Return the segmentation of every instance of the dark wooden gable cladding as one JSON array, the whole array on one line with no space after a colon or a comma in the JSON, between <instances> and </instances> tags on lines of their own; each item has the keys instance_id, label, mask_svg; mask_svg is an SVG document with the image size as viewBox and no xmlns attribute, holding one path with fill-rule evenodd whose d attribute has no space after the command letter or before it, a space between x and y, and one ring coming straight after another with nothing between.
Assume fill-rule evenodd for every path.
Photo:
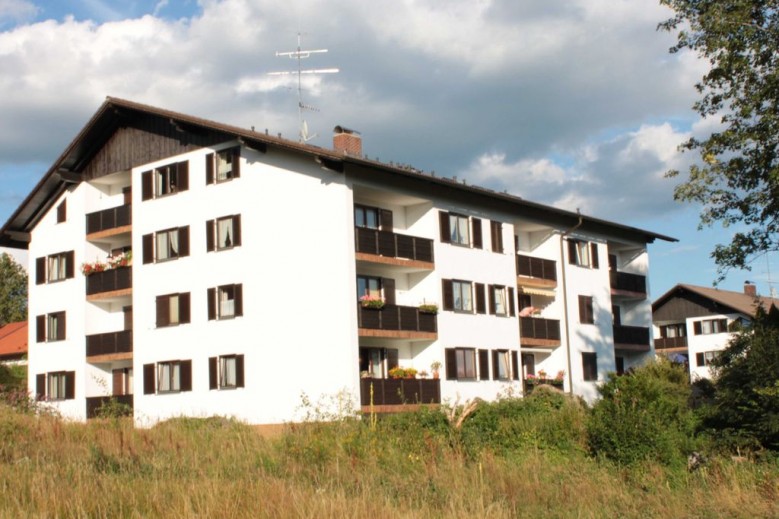
<instances>
[{"instance_id":1,"label":"dark wooden gable cladding","mask_svg":"<svg viewBox=\"0 0 779 519\"><path fill-rule=\"evenodd\" d=\"M653 311L653 321L657 322L674 321L680 321L692 317L701 317L711 315L720 315L724 313L729 313L735 310L702 295L680 288L663 304Z\"/></svg>"}]
</instances>

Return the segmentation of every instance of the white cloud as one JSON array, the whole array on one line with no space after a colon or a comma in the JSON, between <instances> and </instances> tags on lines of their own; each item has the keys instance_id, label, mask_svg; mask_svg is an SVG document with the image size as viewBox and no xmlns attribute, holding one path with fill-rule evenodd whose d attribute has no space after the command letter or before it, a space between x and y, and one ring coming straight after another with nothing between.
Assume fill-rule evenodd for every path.
<instances>
[{"instance_id":1,"label":"white cloud","mask_svg":"<svg viewBox=\"0 0 779 519\"><path fill-rule=\"evenodd\" d=\"M32 3L25 0L0 0L0 28L7 24L13 22L18 23L25 22L33 18L39 12L39 8Z\"/></svg>"}]
</instances>

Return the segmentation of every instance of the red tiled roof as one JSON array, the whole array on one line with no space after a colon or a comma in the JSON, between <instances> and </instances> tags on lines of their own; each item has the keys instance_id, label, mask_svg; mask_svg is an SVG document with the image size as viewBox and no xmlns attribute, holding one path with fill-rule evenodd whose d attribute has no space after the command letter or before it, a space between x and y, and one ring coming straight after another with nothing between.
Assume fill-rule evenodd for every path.
<instances>
[{"instance_id":1,"label":"red tiled roof","mask_svg":"<svg viewBox=\"0 0 779 519\"><path fill-rule=\"evenodd\" d=\"M0 328L0 358L12 357L13 358L20 357L28 352L28 325L27 321L20 322L10 323Z\"/></svg>"}]
</instances>

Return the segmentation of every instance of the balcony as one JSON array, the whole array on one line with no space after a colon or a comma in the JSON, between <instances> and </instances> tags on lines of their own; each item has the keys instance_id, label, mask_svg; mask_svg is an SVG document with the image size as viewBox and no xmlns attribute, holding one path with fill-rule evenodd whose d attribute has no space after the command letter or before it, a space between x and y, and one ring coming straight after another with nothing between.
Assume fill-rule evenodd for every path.
<instances>
[{"instance_id":1,"label":"balcony","mask_svg":"<svg viewBox=\"0 0 779 519\"><path fill-rule=\"evenodd\" d=\"M555 348L561 345L560 322L561 321L557 320L533 317L520 317L520 347L550 348Z\"/></svg>"},{"instance_id":2,"label":"balcony","mask_svg":"<svg viewBox=\"0 0 779 519\"><path fill-rule=\"evenodd\" d=\"M119 234L123 232L129 232L131 223L131 205L125 205L91 213L86 215L86 232L89 239L98 239L105 236Z\"/></svg>"},{"instance_id":3,"label":"balcony","mask_svg":"<svg viewBox=\"0 0 779 519\"><path fill-rule=\"evenodd\" d=\"M127 411L126 416L132 416L134 405L133 395L117 395L113 396L86 397L86 413L87 419L97 418L101 407L105 404L109 403L113 400L119 404L123 404L130 407Z\"/></svg>"},{"instance_id":4,"label":"balcony","mask_svg":"<svg viewBox=\"0 0 779 519\"><path fill-rule=\"evenodd\" d=\"M687 350L688 345L686 336L684 337L657 338L654 340L655 350Z\"/></svg>"},{"instance_id":5,"label":"balcony","mask_svg":"<svg viewBox=\"0 0 779 519\"><path fill-rule=\"evenodd\" d=\"M421 313L417 307L386 305L380 310L369 308L365 308L358 304L358 332L360 337L373 337L406 339L435 340L437 336L437 314Z\"/></svg>"},{"instance_id":6,"label":"balcony","mask_svg":"<svg viewBox=\"0 0 779 519\"><path fill-rule=\"evenodd\" d=\"M130 295L132 288L132 267L121 267L94 273L86 277L86 293L88 300L98 300L126 296Z\"/></svg>"},{"instance_id":7,"label":"balcony","mask_svg":"<svg viewBox=\"0 0 779 519\"><path fill-rule=\"evenodd\" d=\"M524 255L517 255L516 263L517 275L517 285L523 287L548 288L555 288L557 285L557 270L555 261L546 259L532 257Z\"/></svg>"},{"instance_id":8,"label":"balcony","mask_svg":"<svg viewBox=\"0 0 779 519\"><path fill-rule=\"evenodd\" d=\"M440 379L396 379L362 378L360 382L360 399L363 412L373 411L378 413L411 410L411 406L417 406L421 404L441 404Z\"/></svg>"},{"instance_id":9,"label":"balcony","mask_svg":"<svg viewBox=\"0 0 779 519\"><path fill-rule=\"evenodd\" d=\"M121 331L90 335L86 336L86 355L89 362L97 362L132 358L133 346L133 337L132 330Z\"/></svg>"},{"instance_id":10,"label":"balcony","mask_svg":"<svg viewBox=\"0 0 779 519\"><path fill-rule=\"evenodd\" d=\"M646 276L622 272L610 271L610 285L612 295L632 298L645 299L647 295L646 286Z\"/></svg>"},{"instance_id":11,"label":"balcony","mask_svg":"<svg viewBox=\"0 0 779 519\"><path fill-rule=\"evenodd\" d=\"M360 227L355 227L355 247L357 260L406 267L419 270L430 270L434 269L433 240L429 239Z\"/></svg>"},{"instance_id":12,"label":"balcony","mask_svg":"<svg viewBox=\"0 0 779 519\"><path fill-rule=\"evenodd\" d=\"M649 328L645 327L627 326L618 326L614 325L613 329L615 349L628 350L632 351L645 352L650 351L650 338Z\"/></svg>"}]
</instances>

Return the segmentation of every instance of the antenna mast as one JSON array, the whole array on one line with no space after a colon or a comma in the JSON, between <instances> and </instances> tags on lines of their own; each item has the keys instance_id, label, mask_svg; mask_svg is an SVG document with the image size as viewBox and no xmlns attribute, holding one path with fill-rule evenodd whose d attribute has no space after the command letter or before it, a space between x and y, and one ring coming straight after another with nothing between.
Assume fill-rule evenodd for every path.
<instances>
[{"instance_id":1,"label":"antenna mast","mask_svg":"<svg viewBox=\"0 0 779 519\"><path fill-rule=\"evenodd\" d=\"M297 71L289 71L271 72L267 75L281 76L297 74L298 109L299 115L300 133L299 131L300 142L304 143L316 137L318 135L308 135L308 127L303 115L304 110L317 111L319 109L303 103L302 92L302 74L320 74L339 73L339 68L317 69L309 69L303 70L301 60L308 58L313 54L326 53L328 49L306 50L301 50L301 33L297 33L297 50L288 52L275 52L276 57L287 57L297 60Z\"/></svg>"}]
</instances>

